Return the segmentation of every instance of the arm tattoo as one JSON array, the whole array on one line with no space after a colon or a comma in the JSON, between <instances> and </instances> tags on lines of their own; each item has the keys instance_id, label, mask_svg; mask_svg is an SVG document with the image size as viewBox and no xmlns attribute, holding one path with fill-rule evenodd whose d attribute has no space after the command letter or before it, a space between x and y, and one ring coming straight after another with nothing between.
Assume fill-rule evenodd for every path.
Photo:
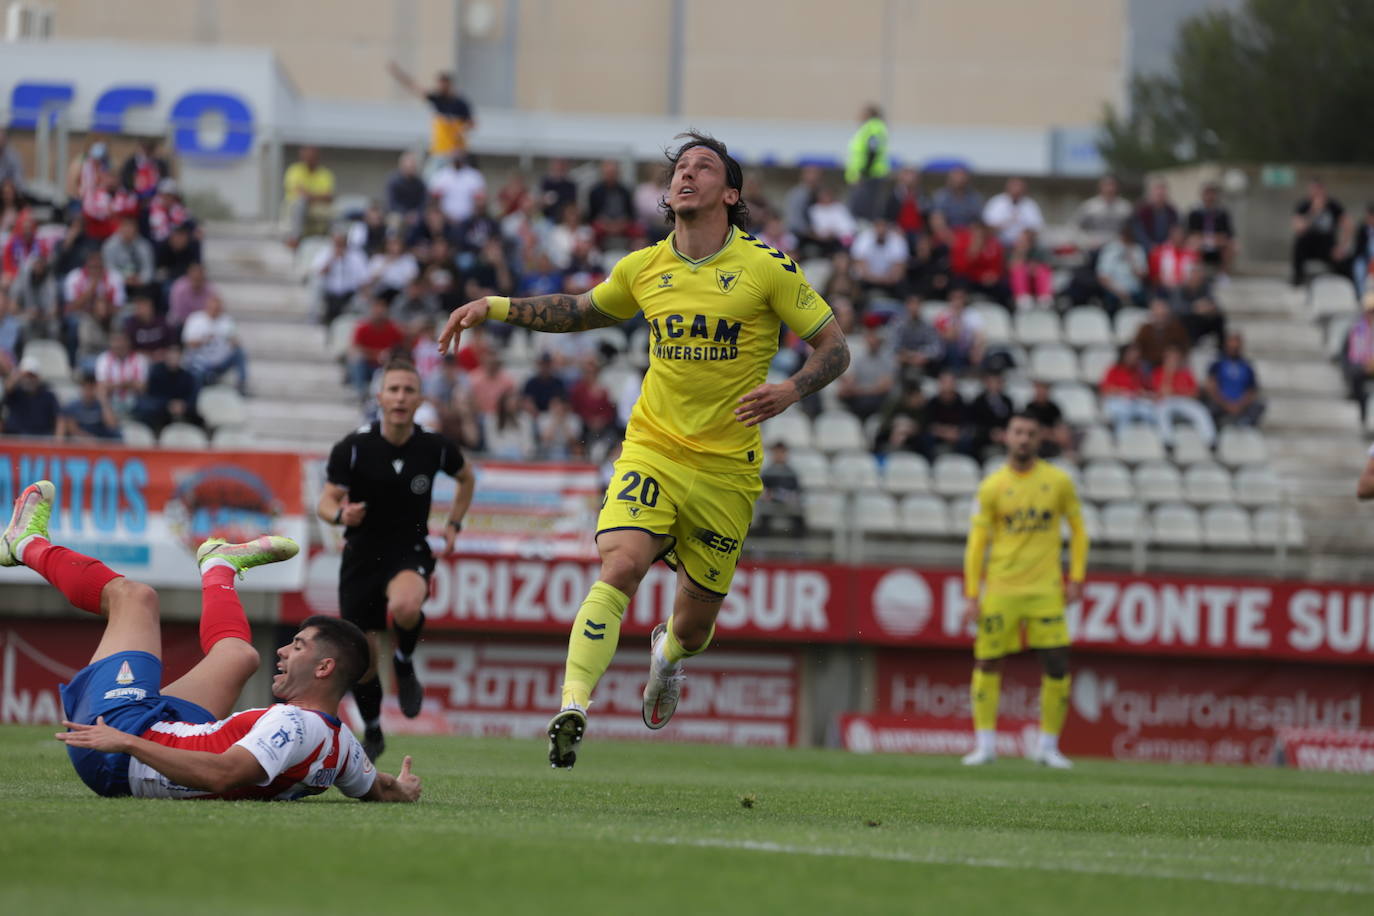
<instances>
[{"instance_id":1,"label":"arm tattoo","mask_svg":"<svg viewBox=\"0 0 1374 916\"><path fill-rule=\"evenodd\" d=\"M590 294L577 295L557 294L511 300L507 323L543 332L560 333L574 332L617 324L618 320L599 311L591 303Z\"/></svg>"},{"instance_id":2,"label":"arm tattoo","mask_svg":"<svg viewBox=\"0 0 1374 916\"><path fill-rule=\"evenodd\" d=\"M683 593L694 600L704 603L718 603L722 602L725 596L718 594L708 592L690 582L680 583L680 588Z\"/></svg>"},{"instance_id":3,"label":"arm tattoo","mask_svg":"<svg viewBox=\"0 0 1374 916\"><path fill-rule=\"evenodd\" d=\"M817 344L802 367L791 377L800 398L804 398L820 390L840 376L849 367L850 355L844 334L836 329L837 333L828 333ZM832 323L831 327L837 327Z\"/></svg>"}]
</instances>

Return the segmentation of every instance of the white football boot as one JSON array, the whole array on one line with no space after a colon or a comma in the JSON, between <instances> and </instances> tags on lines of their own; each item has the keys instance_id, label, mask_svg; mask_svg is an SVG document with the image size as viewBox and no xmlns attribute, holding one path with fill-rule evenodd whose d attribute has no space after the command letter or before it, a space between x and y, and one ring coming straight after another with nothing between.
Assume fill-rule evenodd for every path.
<instances>
[{"instance_id":1,"label":"white football boot","mask_svg":"<svg viewBox=\"0 0 1374 916\"><path fill-rule=\"evenodd\" d=\"M651 662L649 676L643 694L642 717L645 725L654 731L663 728L672 717L678 704L685 677L681 663L670 667L663 658L661 649L666 640L667 626L661 622L653 630L651 640Z\"/></svg>"},{"instance_id":2,"label":"white football boot","mask_svg":"<svg viewBox=\"0 0 1374 916\"><path fill-rule=\"evenodd\" d=\"M963 756L960 762L965 766L980 766L990 764L996 762L997 758L996 752L976 747L973 751Z\"/></svg>"}]
</instances>

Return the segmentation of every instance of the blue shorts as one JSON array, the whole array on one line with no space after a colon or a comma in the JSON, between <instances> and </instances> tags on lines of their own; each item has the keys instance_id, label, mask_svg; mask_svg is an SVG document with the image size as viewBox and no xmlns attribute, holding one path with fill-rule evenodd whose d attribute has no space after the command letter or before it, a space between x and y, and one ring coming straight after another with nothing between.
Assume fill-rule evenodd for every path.
<instances>
[{"instance_id":1,"label":"blue shorts","mask_svg":"<svg viewBox=\"0 0 1374 916\"><path fill-rule=\"evenodd\" d=\"M199 705L189 701L160 694L162 661L144 650L117 652L84 668L70 682L59 687L66 719L79 724L94 724L98 717L104 717L105 724L129 734L140 735L158 721L182 721L198 724L216 721L216 717ZM124 796L130 794L128 778L129 755L96 751L92 749L68 747L68 754L79 776L96 793L103 796Z\"/></svg>"}]
</instances>

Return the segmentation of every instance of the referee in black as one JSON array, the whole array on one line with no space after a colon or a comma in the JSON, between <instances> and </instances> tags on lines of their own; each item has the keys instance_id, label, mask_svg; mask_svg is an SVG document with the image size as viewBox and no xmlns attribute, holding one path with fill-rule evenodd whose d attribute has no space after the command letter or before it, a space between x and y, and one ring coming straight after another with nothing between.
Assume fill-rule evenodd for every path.
<instances>
[{"instance_id":1,"label":"referee in black","mask_svg":"<svg viewBox=\"0 0 1374 916\"><path fill-rule=\"evenodd\" d=\"M446 438L423 430L413 420L422 401L420 377L411 362L394 360L385 365L379 397L381 419L346 436L332 448L327 467L327 480L316 511L322 520L346 527L339 583L340 616L358 626L368 635L371 665L353 691L365 728L363 747L374 762L386 748L381 726L382 688L378 673L380 635L390 616L394 632L394 666L401 710L409 719L419 715L424 695L411 661L425 620L421 608L427 597L435 561L427 542L433 480L440 471L457 478L458 486L445 526L445 554L450 553L474 494L475 476L457 447Z\"/></svg>"}]
</instances>

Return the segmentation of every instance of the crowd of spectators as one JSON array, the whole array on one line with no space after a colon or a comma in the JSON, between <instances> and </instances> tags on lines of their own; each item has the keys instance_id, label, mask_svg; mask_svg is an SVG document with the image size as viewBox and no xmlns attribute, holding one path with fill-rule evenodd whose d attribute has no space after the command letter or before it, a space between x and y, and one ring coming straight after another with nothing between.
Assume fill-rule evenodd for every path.
<instances>
[{"instance_id":1,"label":"crowd of spectators","mask_svg":"<svg viewBox=\"0 0 1374 916\"><path fill-rule=\"evenodd\" d=\"M140 141L119 164L104 141L92 140L68 168L65 206L29 196L4 136L0 133L0 376L4 389L2 431L12 435L55 436L61 439L120 439L122 423L136 419L157 430L174 421L200 423L195 407L198 390L223 378L246 390L246 360L233 322L201 265L201 231L181 195L158 140ZM35 354L43 346L60 348L73 374L68 378Z\"/></svg>"}]
</instances>

